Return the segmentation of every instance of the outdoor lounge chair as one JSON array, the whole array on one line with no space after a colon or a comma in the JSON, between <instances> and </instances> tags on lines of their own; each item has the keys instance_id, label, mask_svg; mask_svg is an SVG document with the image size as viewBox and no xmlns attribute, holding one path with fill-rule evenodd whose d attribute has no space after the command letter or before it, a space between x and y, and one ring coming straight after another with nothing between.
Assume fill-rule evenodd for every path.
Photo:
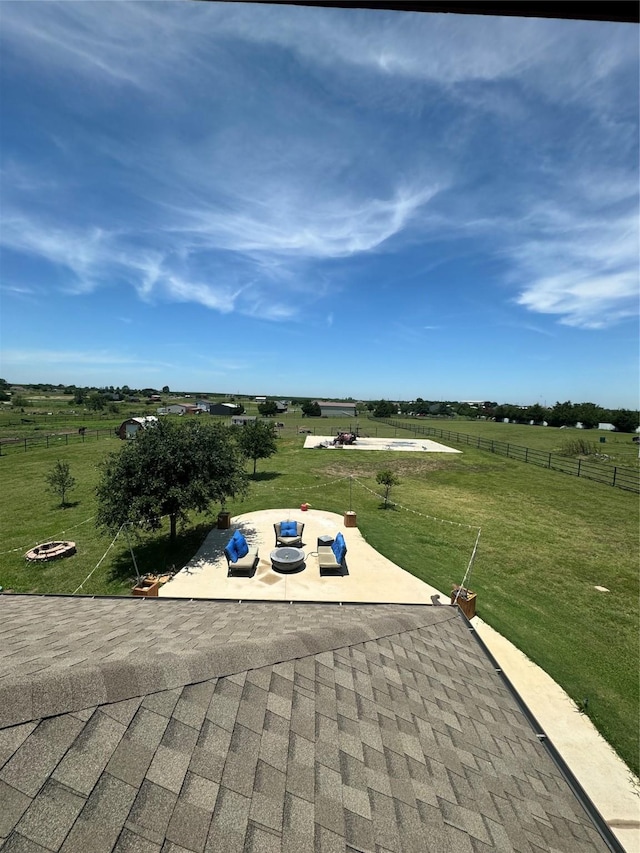
<instances>
[{"instance_id":1,"label":"outdoor lounge chair","mask_svg":"<svg viewBox=\"0 0 640 853\"><path fill-rule=\"evenodd\" d=\"M284 521L274 524L275 538L275 547L286 546L299 547L302 545L302 534L305 526L303 522L289 521Z\"/></svg>"},{"instance_id":2,"label":"outdoor lounge chair","mask_svg":"<svg viewBox=\"0 0 640 853\"><path fill-rule=\"evenodd\" d=\"M259 558L258 549L250 549L243 534L237 529L233 536L229 541L224 549L224 553L227 560L228 568L228 576L235 574L243 574L252 576L258 564Z\"/></svg>"},{"instance_id":3,"label":"outdoor lounge chair","mask_svg":"<svg viewBox=\"0 0 640 853\"><path fill-rule=\"evenodd\" d=\"M318 545L318 559L320 574L337 574L343 576L348 573L345 557L346 557L347 547L342 533L339 531L332 545Z\"/></svg>"}]
</instances>

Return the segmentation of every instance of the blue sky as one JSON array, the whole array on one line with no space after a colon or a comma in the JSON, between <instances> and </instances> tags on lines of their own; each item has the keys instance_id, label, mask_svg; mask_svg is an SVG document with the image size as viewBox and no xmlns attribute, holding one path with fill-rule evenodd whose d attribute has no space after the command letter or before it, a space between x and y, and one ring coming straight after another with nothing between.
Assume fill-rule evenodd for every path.
<instances>
[{"instance_id":1,"label":"blue sky","mask_svg":"<svg viewBox=\"0 0 640 853\"><path fill-rule=\"evenodd\" d=\"M638 30L625 24L203 3L3 2L0 28L2 91L0 272L2 352L0 374L9 381L144 386L240 393L407 399L483 399L520 403L591 400L606 406L638 407Z\"/></svg>"}]
</instances>

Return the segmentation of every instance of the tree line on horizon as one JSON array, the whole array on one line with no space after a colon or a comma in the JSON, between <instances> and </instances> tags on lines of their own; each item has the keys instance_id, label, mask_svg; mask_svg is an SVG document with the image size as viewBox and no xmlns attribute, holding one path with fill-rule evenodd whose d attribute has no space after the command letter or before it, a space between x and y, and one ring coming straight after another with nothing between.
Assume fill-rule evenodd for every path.
<instances>
[{"instance_id":1,"label":"tree line on horizon","mask_svg":"<svg viewBox=\"0 0 640 853\"><path fill-rule=\"evenodd\" d=\"M405 402L394 402L383 400L366 404L374 417L390 417L399 414L427 417L459 417L492 419L497 421L508 420L515 423L540 425L545 424L555 427L574 427L579 423L586 429L597 428L600 423L611 423L619 432L635 432L640 425L640 411L628 409L608 409L591 402L574 403L570 401L558 402L552 407L546 407L537 403L530 406L520 406L513 404L500 404L490 401L474 404L451 401L428 401L418 397L415 401Z\"/></svg>"},{"instance_id":2,"label":"tree line on horizon","mask_svg":"<svg viewBox=\"0 0 640 853\"><path fill-rule=\"evenodd\" d=\"M426 417L455 417L495 419L524 424L547 424L554 427L582 425L586 429L597 428L599 423L611 423L619 432L634 432L640 425L640 411L626 408L609 409L592 402L573 403L569 401L557 402L549 408L538 403L528 406L487 401L475 404L470 402L427 400L419 397L411 401L392 401L386 400L358 401L358 410L370 412L374 417L389 417L399 414ZM99 386L53 385L44 383L20 386L44 392L55 392L72 396L69 405L84 406L92 410L116 409L117 402L150 402L152 397L170 393L175 396L224 396L231 401L253 395L221 395L217 392L170 391L168 384L160 388L134 388L127 386ZM291 406L300 408L309 417L320 417L320 408L313 397L290 398ZM12 384L0 378L0 401L11 401L14 406L26 406L28 402L23 394L11 395ZM274 411L269 410L269 414L275 414L275 400L281 398L272 397L262 407L271 405ZM339 399L354 402L353 397Z\"/></svg>"}]
</instances>

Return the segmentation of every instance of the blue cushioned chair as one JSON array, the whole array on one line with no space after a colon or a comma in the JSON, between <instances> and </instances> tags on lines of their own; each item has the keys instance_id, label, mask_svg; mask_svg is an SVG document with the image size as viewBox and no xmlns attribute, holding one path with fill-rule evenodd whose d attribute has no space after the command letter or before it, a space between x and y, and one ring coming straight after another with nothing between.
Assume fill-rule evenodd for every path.
<instances>
[{"instance_id":1,"label":"blue cushioned chair","mask_svg":"<svg viewBox=\"0 0 640 853\"><path fill-rule=\"evenodd\" d=\"M289 546L294 547L298 547L302 546L302 534L305 526L303 522L289 521L282 521L274 524L275 538L275 543L276 547L284 547Z\"/></svg>"},{"instance_id":2,"label":"blue cushioned chair","mask_svg":"<svg viewBox=\"0 0 640 853\"><path fill-rule=\"evenodd\" d=\"M245 574L251 576L253 575L258 564L259 559L258 550L250 548L243 534L238 529L234 534L225 547L224 552L228 566L228 576L235 574Z\"/></svg>"},{"instance_id":3,"label":"blue cushioned chair","mask_svg":"<svg viewBox=\"0 0 640 853\"><path fill-rule=\"evenodd\" d=\"M318 559L320 574L335 574L343 576L348 574L346 559L347 546L342 533L338 532L332 545L318 545Z\"/></svg>"}]
</instances>

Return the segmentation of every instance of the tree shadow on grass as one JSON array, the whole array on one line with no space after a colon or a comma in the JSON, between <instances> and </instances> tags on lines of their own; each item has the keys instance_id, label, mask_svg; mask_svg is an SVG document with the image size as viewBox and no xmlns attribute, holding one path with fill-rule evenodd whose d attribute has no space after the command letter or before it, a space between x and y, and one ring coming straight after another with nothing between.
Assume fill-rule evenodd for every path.
<instances>
[{"instance_id":1,"label":"tree shadow on grass","mask_svg":"<svg viewBox=\"0 0 640 853\"><path fill-rule=\"evenodd\" d=\"M180 570L195 554L212 528L212 522L208 520L178 533L174 542L170 541L169 534L159 532L155 535L143 540L131 539L131 544L140 576L150 574L161 575ZM115 559L110 572L109 581L122 583L131 580L135 580L136 572L131 553L127 546Z\"/></svg>"},{"instance_id":2,"label":"tree shadow on grass","mask_svg":"<svg viewBox=\"0 0 640 853\"><path fill-rule=\"evenodd\" d=\"M249 476L250 480L254 482L270 481L282 476L281 472L271 471L265 472L258 472Z\"/></svg>"}]
</instances>

